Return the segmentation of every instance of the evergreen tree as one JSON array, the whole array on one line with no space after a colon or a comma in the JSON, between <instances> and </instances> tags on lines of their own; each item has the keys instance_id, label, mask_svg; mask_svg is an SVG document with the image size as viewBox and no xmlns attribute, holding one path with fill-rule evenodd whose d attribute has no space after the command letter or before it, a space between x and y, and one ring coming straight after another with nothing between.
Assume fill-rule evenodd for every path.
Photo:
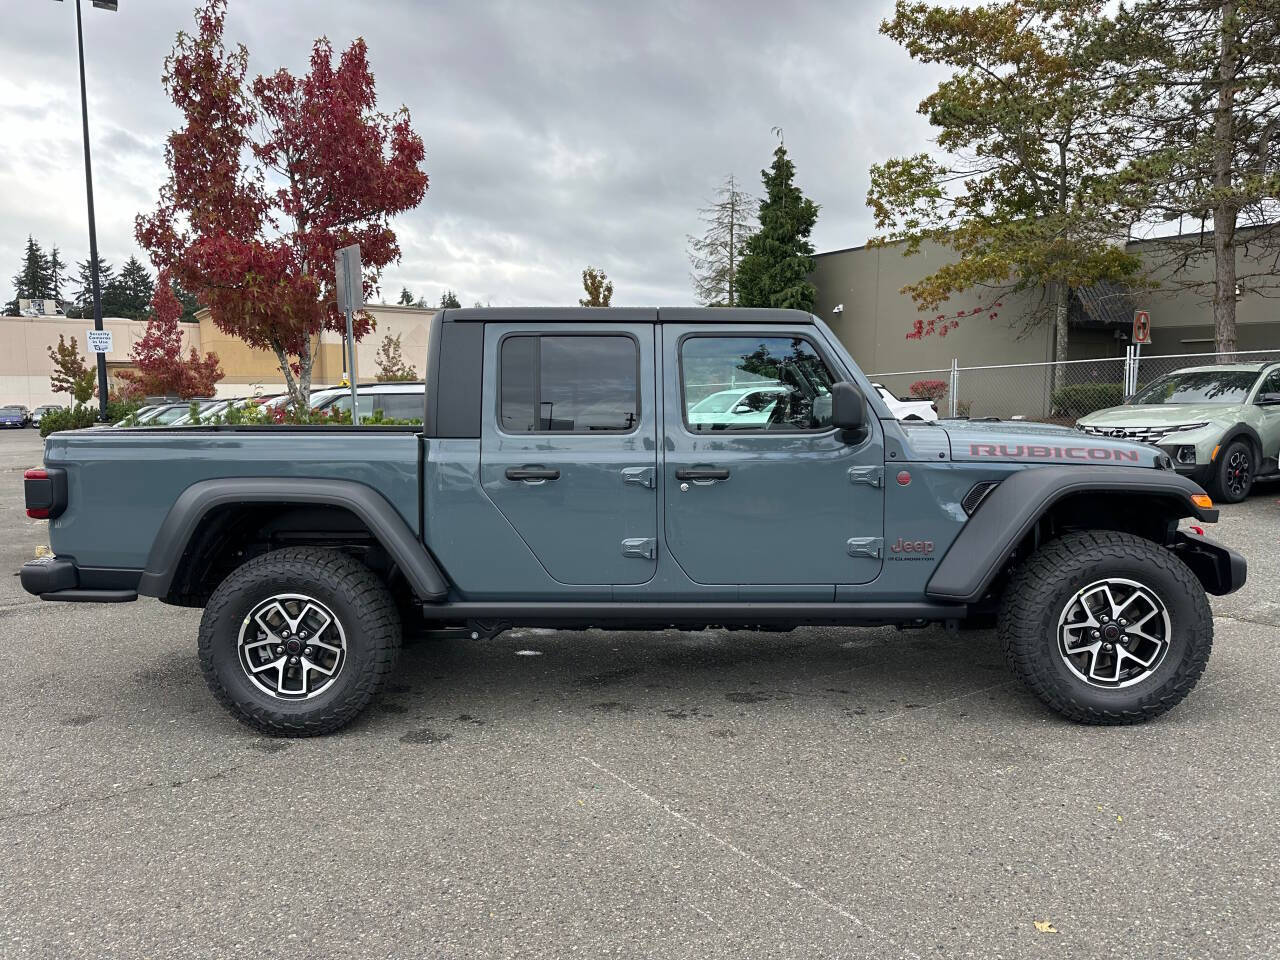
<instances>
[{"instance_id":1,"label":"evergreen tree","mask_svg":"<svg viewBox=\"0 0 1280 960\"><path fill-rule=\"evenodd\" d=\"M196 322L196 314L201 309L201 305L196 295L186 290L179 284L175 282L172 284L174 293L182 307L180 322Z\"/></svg>"},{"instance_id":2,"label":"evergreen tree","mask_svg":"<svg viewBox=\"0 0 1280 960\"><path fill-rule=\"evenodd\" d=\"M87 258L77 264L78 276L78 285L73 297L75 311L72 315L80 317L93 317L93 300L90 262ZM105 300L105 291L114 276L114 268L98 255L99 289ZM107 315L104 303L104 316Z\"/></svg>"},{"instance_id":3,"label":"evergreen tree","mask_svg":"<svg viewBox=\"0 0 1280 960\"><path fill-rule=\"evenodd\" d=\"M148 270L132 255L118 273L102 285L103 316L124 317L137 320L144 319L149 315L154 288L154 283Z\"/></svg>"},{"instance_id":4,"label":"evergreen tree","mask_svg":"<svg viewBox=\"0 0 1280 960\"><path fill-rule=\"evenodd\" d=\"M407 287L402 287L399 297L398 302L399 305L414 305L414 299L412 294Z\"/></svg>"},{"instance_id":5,"label":"evergreen tree","mask_svg":"<svg viewBox=\"0 0 1280 960\"><path fill-rule=\"evenodd\" d=\"M737 188L735 178L730 174L718 189L709 206L700 210L698 215L707 228L701 238L688 237L690 263L693 269L692 277L696 294L700 302L709 306L735 306L738 302L737 275L746 242L756 229L750 214L751 196Z\"/></svg>"},{"instance_id":6,"label":"evergreen tree","mask_svg":"<svg viewBox=\"0 0 1280 960\"><path fill-rule=\"evenodd\" d=\"M782 143L775 149L772 167L761 172L766 194L759 207L760 230L747 240L742 260L737 270L738 304L745 307L772 307L812 311L817 289L807 278L814 268L814 249L809 237L817 218L819 207L804 196L794 182L794 166Z\"/></svg>"},{"instance_id":7,"label":"evergreen tree","mask_svg":"<svg viewBox=\"0 0 1280 960\"><path fill-rule=\"evenodd\" d=\"M439 309L445 309L452 308L454 309L461 308L461 303L455 292L450 288L441 295L439 303Z\"/></svg>"},{"instance_id":8,"label":"evergreen tree","mask_svg":"<svg viewBox=\"0 0 1280 960\"><path fill-rule=\"evenodd\" d=\"M1115 52L1115 86L1138 92L1125 129L1125 143L1133 158L1124 175L1139 213L1132 218L1154 228L1171 221L1190 221L1190 232L1173 236L1161 229L1144 249L1144 257L1165 286L1191 291L1212 304L1216 351L1230 354L1237 350L1236 300L1249 295L1270 298L1280 295L1280 222L1276 215L1280 189L1280 0L1200 0L1170 4L1165 0L1140 0L1121 7L1116 34L1126 43ZM1193 268L1202 261L1214 265L1210 276Z\"/></svg>"},{"instance_id":9,"label":"evergreen tree","mask_svg":"<svg viewBox=\"0 0 1280 960\"><path fill-rule=\"evenodd\" d=\"M63 284L66 279L66 273L67 263L62 259L58 246L54 243L46 259L46 270L48 278L48 295L56 301L61 302L63 298Z\"/></svg>"},{"instance_id":10,"label":"evergreen tree","mask_svg":"<svg viewBox=\"0 0 1280 960\"><path fill-rule=\"evenodd\" d=\"M19 300L24 299L37 299L50 297L49 261L38 244L30 234L24 251L22 269L13 279L15 294L14 298L6 307L6 312L10 315L19 315Z\"/></svg>"}]
</instances>

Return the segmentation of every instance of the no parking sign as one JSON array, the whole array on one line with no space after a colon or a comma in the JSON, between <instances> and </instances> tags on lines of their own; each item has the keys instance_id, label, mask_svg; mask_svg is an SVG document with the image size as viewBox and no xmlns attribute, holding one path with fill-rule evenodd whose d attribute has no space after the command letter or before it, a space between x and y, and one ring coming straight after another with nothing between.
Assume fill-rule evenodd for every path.
<instances>
[{"instance_id":1,"label":"no parking sign","mask_svg":"<svg viewBox=\"0 0 1280 960\"><path fill-rule=\"evenodd\" d=\"M1134 313L1132 336L1132 342L1136 344L1147 344L1151 342L1150 321L1149 312L1144 310L1138 310Z\"/></svg>"}]
</instances>

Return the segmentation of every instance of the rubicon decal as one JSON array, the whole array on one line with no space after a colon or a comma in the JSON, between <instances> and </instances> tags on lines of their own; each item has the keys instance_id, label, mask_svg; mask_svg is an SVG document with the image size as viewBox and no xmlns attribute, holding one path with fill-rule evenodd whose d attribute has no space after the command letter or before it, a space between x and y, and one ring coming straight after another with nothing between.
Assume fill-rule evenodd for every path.
<instances>
[{"instance_id":1,"label":"rubicon decal","mask_svg":"<svg viewBox=\"0 0 1280 960\"><path fill-rule=\"evenodd\" d=\"M1139 463L1142 459L1139 451L1105 447L1030 445L1020 444L1016 445L973 443L970 447L970 456L981 458L1053 460L1069 460L1095 462L1126 462Z\"/></svg>"}]
</instances>

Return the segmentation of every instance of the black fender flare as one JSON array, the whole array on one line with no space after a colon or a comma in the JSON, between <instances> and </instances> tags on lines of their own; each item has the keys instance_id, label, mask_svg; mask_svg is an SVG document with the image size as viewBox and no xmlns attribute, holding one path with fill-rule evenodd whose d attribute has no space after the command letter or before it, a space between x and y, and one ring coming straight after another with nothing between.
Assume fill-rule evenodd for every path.
<instances>
[{"instance_id":1,"label":"black fender flare","mask_svg":"<svg viewBox=\"0 0 1280 960\"><path fill-rule=\"evenodd\" d=\"M926 593L929 599L971 603L980 599L1022 539L1055 503L1070 495L1085 492L1135 494L1156 498L1172 507L1177 517L1194 517L1205 522L1216 522L1219 511L1196 506L1190 496L1205 493L1198 484L1171 471L1139 467L1066 465L1025 468L1006 477L988 494L955 539L928 582Z\"/></svg>"},{"instance_id":2,"label":"black fender flare","mask_svg":"<svg viewBox=\"0 0 1280 960\"><path fill-rule=\"evenodd\" d=\"M1254 428L1245 423L1238 423L1223 434L1220 444L1224 448L1233 441L1241 437L1247 437L1252 444L1258 459L1257 469L1261 468L1261 461L1266 458L1265 449L1260 436Z\"/></svg>"},{"instance_id":3,"label":"black fender flare","mask_svg":"<svg viewBox=\"0 0 1280 960\"><path fill-rule=\"evenodd\" d=\"M368 527L406 578L420 600L437 602L447 598L448 582L433 557L387 499L371 487L354 481L296 478L218 478L198 482L185 489L168 512L154 540L137 592L142 595L162 598L168 595L172 581L201 521L212 510L231 504L264 503L330 505L348 509Z\"/></svg>"}]
</instances>

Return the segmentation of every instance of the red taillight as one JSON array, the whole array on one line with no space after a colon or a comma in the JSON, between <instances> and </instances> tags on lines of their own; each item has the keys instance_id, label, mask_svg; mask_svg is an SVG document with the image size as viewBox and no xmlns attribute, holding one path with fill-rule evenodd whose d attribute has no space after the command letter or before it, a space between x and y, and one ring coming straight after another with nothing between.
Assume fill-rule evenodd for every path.
<instances>
[{"instance_id":1,"label":"red taillight","mask_svg":"<svg viewBox=\"0 0 1280 960\"><path fill-rule=\"evenodd\" d=\"M47 470L43 468L31 468L24 471L24 480L29 481L33 480L38 481L48 481L49 478ZM50 519L50 506L38 507L27 506L26 510L27 516L36 519Z\"/></svg>"}]
</instances>

